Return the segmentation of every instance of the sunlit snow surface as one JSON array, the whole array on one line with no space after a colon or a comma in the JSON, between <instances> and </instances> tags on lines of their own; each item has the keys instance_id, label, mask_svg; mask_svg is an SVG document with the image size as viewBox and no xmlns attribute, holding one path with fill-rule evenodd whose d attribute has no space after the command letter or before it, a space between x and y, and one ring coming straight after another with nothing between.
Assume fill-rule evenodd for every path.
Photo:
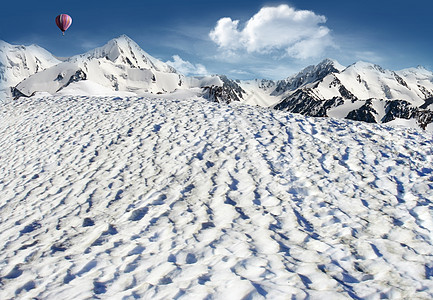
<instances>
[{"instance_id":1,"label":"sunlit snow surface","mask_svg":"<svg viewBox=\"0 0 433 300\"><path fill-rule=\"evenodd\" d=\"M304 299L389 298L433 298L432 198L433 194L432 134L420 130L395 128L341 120L308 118L277 111L242 105L223 106L199 100L188 101L141 98L65 97L59 98L21 99L0 105L0 299L87 299L91 298L118 299Z\"/></svg>"}]
</instances>

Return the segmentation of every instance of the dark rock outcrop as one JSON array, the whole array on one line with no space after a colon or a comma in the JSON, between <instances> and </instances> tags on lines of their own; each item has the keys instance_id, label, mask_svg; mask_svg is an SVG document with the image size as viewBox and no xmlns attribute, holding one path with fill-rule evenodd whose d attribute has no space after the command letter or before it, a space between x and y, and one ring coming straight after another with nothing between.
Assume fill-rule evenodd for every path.
<instances>
[{"instance_id":1,"label":"dark rock outcrop","mask_svg":"<svg viewBox=\"0 0 433 300\"><path fill-rule=\"evenodd\" d=\"M243 99L243 96L246 92L234 81L229 79L225 76L219 76L223 83L223 86L215 86L215 85L203 87L204 97L214 102L222 103L226 103L226 104Z\"/></svg>"}]
</instances>

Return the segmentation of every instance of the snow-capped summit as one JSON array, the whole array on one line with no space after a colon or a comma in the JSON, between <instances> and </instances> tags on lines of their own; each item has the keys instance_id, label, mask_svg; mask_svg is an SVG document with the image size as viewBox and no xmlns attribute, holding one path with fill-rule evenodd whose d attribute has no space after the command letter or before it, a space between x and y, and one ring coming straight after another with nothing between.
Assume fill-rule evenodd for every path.
<instances>
[{"instance_id":1,"label":"snow-capped summit","mask_svg":"<svg viewBox=\"0 0 433 300\"><path fill-rule=\"evenodd\" d=\"M53 94L116 95L120 93L124 94L159 93L172 92L177 89L186 87L183 75L177 73L175 69L149 55L138 46L135 42L125 35L123 35L110 41L103 46L80 55L74 56L63 62L49 69L29 77L16 86L14 92L16 96L24 95L28 96L38 92L45 92Z\"/></svg>"},{"instance_id":2,"label":"snow-capped summit","mask_svg":"<svg viewBox=\"0 0 433 300\"><path fill-rule=\"evenodd\" d=\"M176 70L172 67L151 56L146 52L134 41L126 35L122 35L109 41L108 43L101 47L96 48L87 52L87 53L75 56L67 60L70 62L76 62L84 60L101 59L106 59L116 64L125 65L131 68L146 69L153 69L160 72L172 73L176 73Z\"/></svg>"},{"instance_id":3,"label":"snow-capped summit","mask_svg":"<svg viewBox=\"0 0 433 300\"><path fill-rule=\"evenodd\" d=\"M272 95L279 95L288 92L296 90L296 89L318 81L322 79L331 73L339 73L345 68L335 60L330 59L326 59L316 65L312 65L307 67L298 73L283 80L277 82L277 85Z\"/></svg>"},{"instance_id":4,"label":"snow-capped summit","mask_svg":"<svg viewBox=\"0 0 433 300\"><path fill-rule=\"evenodd\" d=\"M29 46L19 45L12 45L4 41L0 40L0 90L5 90L9 91L10 87L14 86L24 79L34 74L61 62L46 50L34 44Z\"/></svg>"}]
</instances>

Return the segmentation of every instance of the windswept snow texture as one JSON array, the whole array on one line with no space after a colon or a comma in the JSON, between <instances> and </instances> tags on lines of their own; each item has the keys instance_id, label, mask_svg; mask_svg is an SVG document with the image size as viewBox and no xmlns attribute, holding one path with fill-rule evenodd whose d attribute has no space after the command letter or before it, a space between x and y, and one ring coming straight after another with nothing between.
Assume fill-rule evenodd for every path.
<instances>
[{"instance_id":1,"label":"windswept snow texture","mask_svg":"<svg viewBox=\"0 0 433 300\"><path fill-rule=\"evenodd\" d=\"M233 104L228 106L210 102L137 98L81 97L33 98L1 104L0 110L0 241L0 299L85 299L94 298L117 299L347 299L354 298L431 299L433 295L432 201L433 197L432 135L416 129L402 129L343 120L306 118L284 112Z\"/></svg>"}]
</instances>

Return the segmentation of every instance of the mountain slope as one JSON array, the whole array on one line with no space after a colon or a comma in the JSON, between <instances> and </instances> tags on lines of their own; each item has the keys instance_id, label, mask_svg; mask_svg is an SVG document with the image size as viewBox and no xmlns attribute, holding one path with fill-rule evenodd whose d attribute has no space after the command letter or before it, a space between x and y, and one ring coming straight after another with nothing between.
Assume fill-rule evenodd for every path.
<instances>
[{"instance_id":1,"label":"mountain slope","mask_svg":"<svg viewBox=\"0 0 433 300\"><path fill-rule=\"evenodd\" d=\"M0 40L0 91L9 94L10 88L14 86L26 78L36 73L53 66L61 62L54 57L54 56L44 49L36 45L25 46L19 45L12 45L6 42Z\"/></svg>"},{"instance_id":2,"label":"mountain slope","mask_svg":"<svg viewBox=\"0 0 433 300\"><path fill-rule=\"evenodd\" d=\"M420 130L395 128L352 121L305 117L284 112L238 104L226 105L200 100L168 100L161 98L61 97L21 99L2 105L0 112L0 167L0 189L2 197L0 204L0 299L84 299L93 298L116 299L319 299L431 299L433 295L433 224L431 214L433 194L432 135Z\"/></svg>"}]
</instances>

